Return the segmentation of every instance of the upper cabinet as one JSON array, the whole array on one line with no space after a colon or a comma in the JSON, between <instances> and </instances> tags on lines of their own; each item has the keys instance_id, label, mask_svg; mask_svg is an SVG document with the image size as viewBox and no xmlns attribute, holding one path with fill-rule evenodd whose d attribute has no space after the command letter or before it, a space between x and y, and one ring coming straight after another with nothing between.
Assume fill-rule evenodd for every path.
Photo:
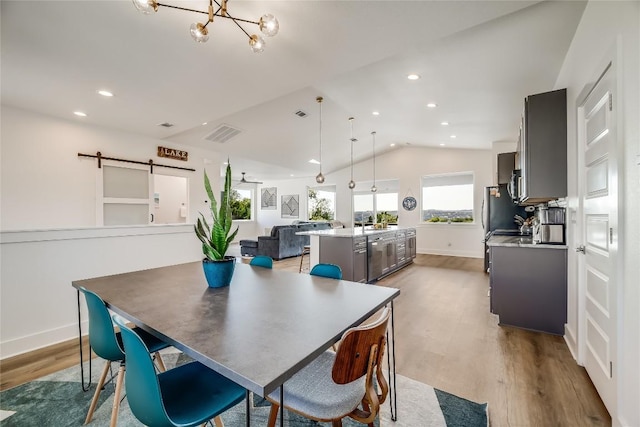
<instances>
[{"instance_id":1,"label":"upper cabinet","mask_svg":"<svg viewBox=\"0 0 640 427\"><path fill-rule=\"evenodd\" d=\"M567 116L566 89L548 92L529 96L525 99L524 111L518 144L518 160L521 173L518 185L519 203L524 204L536 204L546 202L567 196Z\"/></svg>"},{"instance_id":2,"label":"upper cabinet","mask_svg":"<svg viewBox=\"0 0 640 427\"><path fill-rule=\"evenodd\" d=\"M498 154L497 159L497 184L509 184L511 179L512 174L514 169L516 169L515 164L515 151L510 153L502 153Z\"/></svg>"}]
</instances>

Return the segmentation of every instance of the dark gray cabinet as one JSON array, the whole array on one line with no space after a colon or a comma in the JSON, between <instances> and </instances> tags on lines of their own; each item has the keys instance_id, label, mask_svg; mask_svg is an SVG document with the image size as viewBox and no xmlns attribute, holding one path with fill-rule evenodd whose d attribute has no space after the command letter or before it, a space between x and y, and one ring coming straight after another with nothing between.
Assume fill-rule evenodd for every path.
<instances>
[{"instance_id":1,"label":"dark gray cabinet","mask_svg":"<svg viewBox=\"0 0 640 427\"><path fill-rule=\"evenodd\" d=\"M512 326L564 336L564 328L567 318L567 248L546 248L526 246L517 247L509 246L490 246L490 299L491 311L499 316L499 324Z\"/></svg>"},{"instance_id":2,"label":"dark gray cabinet","mask_svg":"<svg viewBox=\"0 0 640 427\"><path fill-rule=\"evenodd\" d=\"M345 237L336 237L320 236L320 262L335 264L341 267L344 279L352 281L365 283L367 280L367 245L365 236Z\"/></svg>"},{"instance_id":3,"label":"dark gray cabinet","mask_svg":"<svg viewBox=\"0 0 640 427\"><path fill-rule=\"evenodd\" d=\"M521 204L537 204L567 196L567 114L566 89L549 92L528 96L525 100L518 150L521 175L518 187Z\"/></svg>"},{"instance_id":4,"label":"dark gray cabinet","mask_svg":"<svg viewBox=\"0 0 640 427\"><path fill-rule=\"evenodd\" d=\"M516 169L515 164L515 159L516 153L512 152L510 153L501 153L497 155L497 184L509 184L511 179L512 174L514 169Z\"/></svg>"},{"instance_id":5,"label":"dark gray cabinet","mask_svg":"<svg viewBox=\"0 0 640 427\"><path fill-rule=\"evenodd\" d=\"M395 231L383 231L364 235L342 236L319 236L319 262L335 264L341 267L344 279L357 282L373 282L411 263L416 254L416 229L404 229Z\"/></svg>"}]
</instances>

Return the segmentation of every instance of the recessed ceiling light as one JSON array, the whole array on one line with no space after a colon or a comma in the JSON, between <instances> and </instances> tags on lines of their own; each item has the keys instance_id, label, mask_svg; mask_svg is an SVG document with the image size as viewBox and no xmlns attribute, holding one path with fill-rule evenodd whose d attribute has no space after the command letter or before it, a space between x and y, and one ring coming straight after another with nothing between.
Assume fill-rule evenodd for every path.
<instances>
[{"instance_id":1,"label":"recessed ceiling light","mask_svg":"<svg viewBox=\"0 0 640 427\"><path fill-rule=\"evenodd\" d=\"M290 177L294 177L294 174L290 174Z\"/></svg>"},{"instance_id":2,"label":"recessed ceiling light","mask_svg":"<svg viewBox=\"0 0 640 427\"><path fill-rule=\"evenodd\" d=\"M407 79L412 80L416 80L420 79L420 76L416 74L409 74L407 77Z\"/></svg>"},{"instance_id":3,"label":"recessed ceiling light","mask_svg":"<svg viewBox=\"0 0 640 427\"><path fill-rule=\"evenodd\" d=\"M377 111L373 111L372 113L374 116L378 116L381 114Z\"/></svg>"},{"instance_id":4,"label":"recessed ceiling light","mask_svg":"<svg viewBox=\"0 0 640 427\"><path fill-rule=\"evenodd\" d=\"M456 135L451 135L450 138L455 139L456 137Z\"/></svg>"},{"instance_id":5,"label":"recessed ceiling light","mask_svg":"<svg viewBox=\"0 0 640 427\"><path fill-rule=\"evenodd\" d=\"M436 108L437 106L437 104L435 103L428 103L427 106L429 108Z\"/></svg>"},{"instance_id":6,"label":"recessed ceiling light","mask_svg":"<svg viewBox=\"0 0 640 427\"><path fill-rule=\"evenodd\" d=\"M308 161L310 162L308 163L317 164L319 165L320 163L318 160L312 159Z\"/></svg>"},{"instance_id":7,"label":"recessed ceiling light","mask_svg":"<svg viewBox=\"0 0 640 427\"><path fill-rule=\"evenodd\" d=\"M441 146L445 146L445 144L443 143L438 144Z\"/></svg>"},{"instance_id":8,"label":"recessed ceiling light","mask_svg":"<svg viewBox=\"0 0 640 427\"><path fill-rule=\"evenodd\" d=\"M99 90L97 93L105 97L112 97L115 95L111 92L106 90Z\"/></svg>"},{"instance_id":9,"label":"recessed ceiling light","mask_svg":"<svg viewBox=\"0 0 640 427\"><path fill-rule=\"evenodd\" d=\"M442 126L448 126L449 124L449 122L445 121L444 121L440 123Z\"/></svg>"},{"instance_id":10,"label":"recessed ceiling light","mask_svg":"<svg viewBox=\"0 0 640 427\"><path fill-rule=\"evenodd\" d=\"M79 111L75 111L74 114L81 117L86 117L87 115L86 113Z\"/></svg>"},{"instance_id":11,"label":"recessed ceiling light","mask_svg":"<svg viewBox=\"0 0 640 427\"><path fill-rule=\"evenodd\" d=\"M207 125L208 123L207 122L203 122L202 125L203 126Z\"/></svg>"},{"instance_id":12,"label":"recessed ceiling light","mask_svg":"<svg viewBox=\"0 0 640 427\"><path fill-rule=\"evenodd\" d=\"M390 145L391 147L395 147L396 144L395 143L391 143Z\"/></svg>"}]
</instances>

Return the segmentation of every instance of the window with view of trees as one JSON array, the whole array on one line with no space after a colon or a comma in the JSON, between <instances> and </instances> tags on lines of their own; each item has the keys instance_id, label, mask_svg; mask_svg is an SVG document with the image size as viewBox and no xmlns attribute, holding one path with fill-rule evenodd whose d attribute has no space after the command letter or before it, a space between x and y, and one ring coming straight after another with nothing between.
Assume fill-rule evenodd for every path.
<instances>
[{"instance_id":1,"label":"window with view of trees","mask_svg":"<svg viewBox=\"0 0 640 427\"><path fill-rule=\"evenodd\" d=\"M360 187L367 189L360 191L354 192L353 200L354 212L354 224L364 224L380 223L397 224L398 220L398 180L391 180L389 181L381 181L377 183L378 190L375 194L370 192L371 183L358 183L356 188Z\"/></svg>"},{"instance_id":2,"label":"window with view of trees","mask_svg":"<svg viewBox=\"0 0 640 427\"><path fill-rule=\"evenodd\" d=\"M230 196L230 202L233 220L251 220L252 214L252 198L253 194L252 190L246 189L232 189Z\"/></svg>"},{"instance_id":3,"label":"window with view of trees","mask_svg":"<svg viewBox=\"0 0 640 427\"><path fill-rule=\"evenodd\" d=\"M320 187L308 188L308 216L309 220L333 220L335 217L335 204L336 194L335 187L331 186L327 186L325 187Z\"/></svg>"},{"instance_id":4,"label":"window with view of trees","mask_svg":"<svg viewBox=\"0 0 640 427\"><path fill-rule=\"evenodd\" d=\"M471 172L442 175L434 175L422 177L422 220L431 223L469 223L473 222L473 184L474 178Z\"/></svg>"}]
</instances>

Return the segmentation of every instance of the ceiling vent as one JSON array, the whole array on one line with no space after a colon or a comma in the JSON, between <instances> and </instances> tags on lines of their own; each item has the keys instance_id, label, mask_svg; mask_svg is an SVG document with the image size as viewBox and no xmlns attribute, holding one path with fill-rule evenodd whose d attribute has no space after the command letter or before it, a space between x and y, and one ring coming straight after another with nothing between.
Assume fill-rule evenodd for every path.
<instances>
[{"instance_id":1,"label":"ceiling vent","mask_svg":"<svg viewBox=\"0 0 640 427\"><path fill-rule=\"evenodd\" d=\"M158 124L158 126L165 127L165 128L169 128L174 126L174 124L167 122L162 123Z\"/></svg>"},{"instance_id":2,"label":"ceiling vent","mask_svg":"<svg viewBox=\"0 0 640 427\"><path fill-rule=\"evenodd\" d=\"M297 117L303 118L307 116L307 113L301 110L299 110L294 113Z\"/></svg>"},{"instance_id":3,"label":"ceiling vent","mask_svg":"<svg viewBox=\"0 0 640 427\"><path fill-rule=\"evenodd\" d=\"M204 139L214 142L222 143L226 142L240 133L241 131L228 125L224 124L214 130L211 134L207 135Z\"/></svg>"}]
</instances>

